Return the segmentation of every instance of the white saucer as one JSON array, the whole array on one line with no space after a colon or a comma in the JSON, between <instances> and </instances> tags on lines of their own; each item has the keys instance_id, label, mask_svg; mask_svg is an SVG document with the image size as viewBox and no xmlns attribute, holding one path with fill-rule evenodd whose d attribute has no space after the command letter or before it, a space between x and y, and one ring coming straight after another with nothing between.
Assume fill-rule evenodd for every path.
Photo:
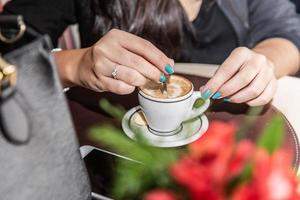
<instances>
[{"instance_id":1,"label":"white saucer","mask_svg":"<svg viewBox=\"0 0 300 200\"><path fill-rule=\"evenodd\" d=\"M186 145L193 142L199 138L205 133L208 128L209 123L207 118L204 114L192 120L187 121L182 124L182 129L177 134L169 136L162 136L156 135L150 132L148 128L147 124L143 116L143 114L139 106L137 106L128 111L123 118L122 122L122 126L123 130L128 137L134 140L138 137L140 133L141 138L145 139L149 145L160 147L176 147Z\"/></svg>"}]
</instances>

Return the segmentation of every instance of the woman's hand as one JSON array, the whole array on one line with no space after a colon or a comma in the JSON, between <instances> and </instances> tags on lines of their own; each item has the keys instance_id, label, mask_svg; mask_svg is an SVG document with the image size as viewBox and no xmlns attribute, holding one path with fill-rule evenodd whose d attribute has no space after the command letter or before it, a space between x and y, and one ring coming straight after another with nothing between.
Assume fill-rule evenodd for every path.
<instances>
[{"instance_id":1,"label":"woman's hand","mask_svg":"<svg viewBox=\"0 0 300 200\"><path fill-rule=\"evenodd\" d=\"M211 97L214 99L224 98L229 101L236 103L246 103L251 106L257 106L269 103L272 99L275 93L277 86L277 80L274 73L274 64L265 56L254 51L244 47L241 47L234 50L231 54L219 68L213 77L209 80L205 86L201 88L202 94L205 98Z\"/></svg>"},{"instance_id":2,"label":"woman's hand","mask_svg":"<svg viewBox=\"0 0 300 200\"><path fill-rule=\"evenodd\" d=\"M61 52L56 55L56 59L60 67L60 74L63 74L62 80L70 85L80 85L96 91L108 91L119 94L127 94L133 92L136 86L141 86L145 84L147 78L157 82L164 82L166 78L165 78L164 74L171 74L175 71L173 69L174 61L168 57L149 42L132 34L114 29L110 31L93 46L87 49L73 50L67 55L61 56L65 52ZM69 61L64 61L64 59L69 59Z\"/></svg>"}]
</instances>

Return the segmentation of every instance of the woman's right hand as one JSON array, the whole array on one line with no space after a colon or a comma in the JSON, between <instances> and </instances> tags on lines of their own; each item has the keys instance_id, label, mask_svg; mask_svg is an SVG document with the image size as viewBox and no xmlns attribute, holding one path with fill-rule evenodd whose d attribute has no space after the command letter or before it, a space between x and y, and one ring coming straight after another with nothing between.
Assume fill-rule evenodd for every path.
<instances>
[{"instance_id":1,"label":"woman's right hand","mask_svg":"<svg viewBox=\"0 0 300 200\"><path fill-rule=\"evenodd\" d=\"M135 87L144 85L147 79L150 79L157 82L161 82L165 81L165 74L171 74L175 71L173 69L174 61L168 57L148 41L129 33L119 30L113 29L104 36L93 46L89 48L76 50L58 52L55 54L56 60L59 66L59 70L63 81L68 85L79 85L97 91L109 91L118 94L128 94L134 91ZM116 70L116 76L111 75Z\"/></svg>"}]
</instances>

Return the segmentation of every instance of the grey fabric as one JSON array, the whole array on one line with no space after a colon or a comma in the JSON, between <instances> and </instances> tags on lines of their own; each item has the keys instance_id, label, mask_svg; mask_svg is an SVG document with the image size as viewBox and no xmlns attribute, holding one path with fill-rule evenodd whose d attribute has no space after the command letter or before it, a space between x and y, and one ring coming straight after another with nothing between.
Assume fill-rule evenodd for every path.
<instances>
[{"instance_id":1,"label":"grey fabric","mask_svg":"<svg viewBox=\"0 0 300 200\"><path fill-rule=\"evenodd\" d=\"M295 6L291 2L287 0L216 0L220 8L228 18L233 26L237 34L240 47L241 46L246 46L252 48L259 42L265 39L273 37L279 37L287 39L293 42L300 50L300 19L296 12Z\"/></svg>"},{"instance_id":2,"label":"grey fabric","mask_svg":"<svg viewBox=\"0 0 300 200\"><path fill-rule=\"evenodd\" d=\"M18 99L26 105L26 112L29 122L29 130L30 136L28 142L23 144L16 144L9 142L5 136L0 131L0 200L85 200L90 199L90 188L86 170L80 156L78 143L76 139L65 99L53 61L49 54L48 45L50 40L43 38L32 43L5 56L5 59L18 66L18 74L17 91ZM9 120L15 123L16 128L19 125L12 116Z\"/></svg>"},{"instance_id":3,"label":"grey fabric","mask_svg":"<svg viewBox=\"0 0 300 200\"><path fill-rule=\"evenodd\" d=\"M2 101L0 107L0 114L1 112L0 119L1 119L0 123L4 136L10 141L17 144L20 144L28 142L30 138L30 125L25 110L25 106L22 97L20 97L16 92L14 98L6 98L5 101ZM3 97L3 92L2 95Z\"/></svg>"},{"instance_id":4,"label":"grey fabric","mask_svg":"<svg viewBox=\"0 0 300 200\"><path fill-rule=\"evenodd\" d=\"M246 43L246 36L249 29L248 14L247 0L217 0L217 2L220 8L227 17L228 19L231 23L236 33L238 40L240 46L248 46Z\"/></svg>"}]
</instances>

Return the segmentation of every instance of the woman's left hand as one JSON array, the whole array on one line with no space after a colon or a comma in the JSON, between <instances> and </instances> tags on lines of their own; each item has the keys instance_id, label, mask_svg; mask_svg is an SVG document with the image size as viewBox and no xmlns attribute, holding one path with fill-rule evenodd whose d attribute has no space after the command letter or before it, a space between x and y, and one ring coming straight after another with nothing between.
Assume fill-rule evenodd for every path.
<instances>
[{"instance_id":1,"label":"woman's left hand","mask_svg":"<svg viewBox=\"0 0 300 200\"><path fill-rule=\"evenodd\" d=\"M231 102L236 103L246 103L251 106L258 106L267 104L271 101L276 91L277 85L277 80L274 73L274 64L265 56L245 47L239 47L232 52L231 54L219 68L213 77L209 80L205 86L201 88L202 94L205 99L211 97L214 99L225 98Z\"/></svg>"}]
</instances>

